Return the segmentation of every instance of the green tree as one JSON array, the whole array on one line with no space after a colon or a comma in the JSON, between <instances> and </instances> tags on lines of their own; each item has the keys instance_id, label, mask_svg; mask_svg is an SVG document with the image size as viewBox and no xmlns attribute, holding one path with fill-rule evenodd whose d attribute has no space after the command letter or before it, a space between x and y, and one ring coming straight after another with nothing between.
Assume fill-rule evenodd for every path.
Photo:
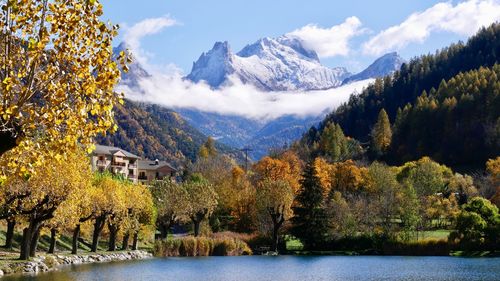
<instances>
[{"instance_id":1,"label":"green tree","mask_svg":"<svg viewBox=\"0 0 500 281\"><path fill-rule=\"evenodd\" d=\"M342 128L338 124L334 123L329 123L322 132L319 143L319 146L323 154L330 158L334 162L346 160L350 157L349 152L349 142L343 132Z\"/></svg>"},{"instance_id":2,"label":"green tree","mask_svg":"<svg viewBox=\"0 0 500 281\"><path fill-rule=\"evenodd\" d=\"M301 186L295 199L295 204L293 208L294 215L291 220L292 224L291 233L301 240L307 248L313 249L317 247L319 243L323 242L327 231L327 227L328 223L326 213L323 205L324 199L322 186L313 163L308 163L303 174L303 178L300 182Z\"/></svg>"},{"instance_id":3,"label":"green tree","mask_svg":"<svg viewBox=\"0 0 500 281\"><path fill-rule=\"evenodd\" d=\"M400 216L400 211L399 206L401 206L400 185L396 179L396 175L394 169L378 162L374 162L369 167L368 171L369 189L374 195L371 204L372 206L371 211L373 212L371 218L374 224L382 229L384 235L393 238L395 233L394 219Z\"/></svg>"},{"instance_id":4,"label":"green tree","mask_svg":"<svg viewBox=\"0 0 500 281\"><path fill-rule=\"evenodd\" d=\"M195 237L199 236L200 232L200 226L201 222L210 216L218 205L218 197L215 191L213 186L205 179L201 177L194 175L192 179L184 183L183 186L187 193L187 214L193 223L194 229L194 235Z\"/></svg>"},{"instance_id":5,"label":"green tree","mask_svg":"<svg viewBox=\"0 0 500 281\"><path fill-rule=\"evenodd\" d=\"M408 242L413 234L417 231L417 227L421 221L420 212L420 202L417 195L415 189L410 185L408 185L403 187L401 203L400 209L401 207L400 214L402 231L401 232L403 240Z\"/></svg>"},{"instance_id":6,"label":"green tree","mask_svg":"<svg viewBox=\"0 0 500 281\"><path fill-rule=\"evenodd\" d=\"M181 185L170 181L154 181L150 187L157 213L156 226L160 233L160 239L166 239L169 231L172 226L180 221L187 212L188 195L185 188Z\"/></svg>"},{"instance_id":7,"label":"green tree","mask_svg":"<svg viewBox=\"0 0 500 281\"><path fill-rule=\"evenodd\" d=\"M391 125L387 113L385 109L381 109L379 113L377 121L374 126L371 135L372 139L371 142L371 148L374 154L378 156L385 154L390 146L392 138L392 134Z\"/></svg>"},{"instance_id":8,"label":"green tree","mask_svg":"<svg viewBox=\"0 0 500 281\"><path fill-rule=\"evenodd\" d=\"M428 157L422 157L420 160L406 163L400 168L397 177L400 182L406 182L412 185L419 197L428 196L441 192L445 192L450 180L453 176L451 169L434 161Z\"/></svg>"},{"instance_id":9,"label":"green tree","mask_svg":"<svg viewBox=\"0 0 500 281\"><path fill-rule=\"evenodd\" d=\"M456 224L456 230L450 234L450 240L455 241L459 241L464 247L475 247L483 245L489 245L494 247L498 247L498 237L500 233L500 217L498 212L498 208L486 199L479 197L475 197L467 204L463 205L462 210L457 219Z\"/></svg>"}]
</instances>

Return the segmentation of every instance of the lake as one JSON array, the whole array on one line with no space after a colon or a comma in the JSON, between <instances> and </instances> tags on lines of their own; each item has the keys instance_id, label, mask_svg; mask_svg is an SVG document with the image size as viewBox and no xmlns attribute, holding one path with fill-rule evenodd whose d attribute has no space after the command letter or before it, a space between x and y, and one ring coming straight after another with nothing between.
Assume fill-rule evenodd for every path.
<instances>
[{"instance_id":1,"label":"lake","mask_svg":"<svg viewBox=\"0 0 500 281\"><path fill-rule=\"evenodd\" d=\"M206 280L210 281L247 280L291 281L298 280L316 281L323 280L441 280L451 281L462 280L500 280L500 258L469 258L447 257L398 257L364 256L283 256L276 257L259 256L245 256L241 257L172 258L161 258L137 261L69 266L58 271L32 276L6 276L0 280L61 281L83 280L102 281L147 280Z\"/></svg>"}]
</instances>

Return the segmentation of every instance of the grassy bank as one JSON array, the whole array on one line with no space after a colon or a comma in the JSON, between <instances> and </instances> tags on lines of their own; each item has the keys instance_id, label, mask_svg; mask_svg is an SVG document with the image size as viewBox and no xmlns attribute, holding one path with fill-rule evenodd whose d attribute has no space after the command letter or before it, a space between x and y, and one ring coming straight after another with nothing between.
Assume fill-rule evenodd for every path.
<instances>
[{"instance_id":1,"label":"grassy bank","mask_svg":"<svg viewBox=\"0 0 500 281\"><path fill-rule=\"evenodd\" d=\"M420 232L408 241L391 241L382 239L375 237L359 237L343 238L327 243L318 249L314 250L305 250L301 242L295 238L287 236L285 246L284 253L294 255L392 255L415 256L450 256L473 257L495 257L500 255L499 250L489 249L479 249L471 251L464 251L460 249L460 245L448 241L449 230L439 229L441 230L423 231Z\"/></svg>"}]
</instances>

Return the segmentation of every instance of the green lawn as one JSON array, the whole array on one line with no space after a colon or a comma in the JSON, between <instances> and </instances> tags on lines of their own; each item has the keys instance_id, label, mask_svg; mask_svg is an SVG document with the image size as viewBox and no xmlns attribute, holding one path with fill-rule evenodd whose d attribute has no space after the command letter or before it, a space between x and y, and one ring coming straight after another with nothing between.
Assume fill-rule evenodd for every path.
<instances>
[{"instance_id":1,"label":"green lawn","mask_svg":"<svg viewBox=\"0 0 500 281\"><path fill-rule=\"evenodd\" d=\"M440 229L440 230L423 231L419 231L418 234L418 240L431 239L447 239L451 231L451 230ZM416 241L416 236L415 239Z\"/></svg>"}]
</instances>

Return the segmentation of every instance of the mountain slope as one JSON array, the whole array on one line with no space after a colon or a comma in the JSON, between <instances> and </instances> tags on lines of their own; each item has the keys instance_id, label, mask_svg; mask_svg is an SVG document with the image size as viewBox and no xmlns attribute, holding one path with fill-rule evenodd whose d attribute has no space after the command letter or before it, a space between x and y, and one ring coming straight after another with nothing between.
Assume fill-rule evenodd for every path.
<instances>
[{"instance_id":1,"label":"mountain slope","mask_svg":"<svg viewBox=\"0 0 500 281\"><path fill-rule=\"evenodd\" d=\"M340 107L324 119L320 125L317 133L304 135L300 143L310 147L319 140L326 125L332 122L339 124L347 135L367 144L370 140L370 133L382 108L388 113L391 123L400 123L402 116L397 117L397 113L407 106L422 109L419 103L423 103L420 97L424 97L428 94L433 94L440 88L454 79L461 73L473 70L478 70L482 67L490 68L500 60L500 24L494 24L489 27L481 29L477 34L469 39L466 44L458 43L450 46L433 55L425 55L412 60L407 64L403 64L400 71L396 71L393 75L378 80L359 95L351 97L348 103ZM482 168L486 157L497 157L492 152L499 148L489 148L490 153L484 154L484 148L489 144L473 145L464 141L470 137L483 142L490 141L491 131L500 128L500 121L493 116L484 118L491 101L494 97L484 98L484 96L478 95L483 101L483 108L477 106L474 102L464 103L464 108L476 106L475 111L465 110L454 111L456 115L475 121L477 125L471 126L457 122L451 125L439 127L435 132L450 130L449 137L443 134L440 139L430 128L447 118L454 121L443 112L419 121L418 116L426 116L426 112L431 111L440 106L438 102L431 102L422 110L417 110L412 119L408 122L422 126L418 131L414 126L415 133L424 131L427 133L417 136L409 131L400 135L396 132L391 154L387 160L391 160L395 164L401 161L413 160L424 154L432 155L446 164L453 167L460 167L466 165L478 168ZM479 88L497 95L494 89L481 88L484 78L476 81L464 83L455 88L446 89L451 93L457 93L456 100L460 103L461 99L475 99L468 87L474 90ZM445 149L441 150L442 146L427 146L434 141L447 142L448 146L453 147L455 152L460 151L461 155L446 155L452 152ZM467 126L475 129L460 131L461 126ZM493 110L499 111L498 105L494 104ZM470 153L481 155L477 157L469 155ZM492 76L485 80L497 78ZM441 111L446 111L444 106Z\"/></svg>"},{"instance_id":2,"label":"mountain slope","mask_svg":"<svg viewBox=\"0 0 500 281\"><path fill-rule=\"evenodd\" d=\"M233 54L227 42L216 42L212 50L202 54L193 65L192 72L185 77L194 82L204 81L214 88L227 84L230 76L234 76L242 82L251 84L262 90L268 91L313 90L325 89L340 86L345 78L349 77L350 73L344 68L329 68L322 65L319 60L317 54L304 48L298 39L283 36L275 39L267 37L245 47L237 54Z\"/></svg>"},{"instance_id":3,"label":"mountain slope","mask_svg":"<svg viewBox=\"0 0 500 281\"><path fill-rule=\"evenodd\" d=\"M120 147L137 155L150 159L162 159L168 161L177 166L184 164L189 161L194 161L201 146L206 140L207 137L187 123L180 115L173 111L157 105L142 104L126 100L125 105L115 107L115 119L119 129L113 134L109 134L96 140L98 144L110 145ZM233 154L232 149L224 145L217 143L217 149L223 153Z\"/></svg>"}]
</instances>

